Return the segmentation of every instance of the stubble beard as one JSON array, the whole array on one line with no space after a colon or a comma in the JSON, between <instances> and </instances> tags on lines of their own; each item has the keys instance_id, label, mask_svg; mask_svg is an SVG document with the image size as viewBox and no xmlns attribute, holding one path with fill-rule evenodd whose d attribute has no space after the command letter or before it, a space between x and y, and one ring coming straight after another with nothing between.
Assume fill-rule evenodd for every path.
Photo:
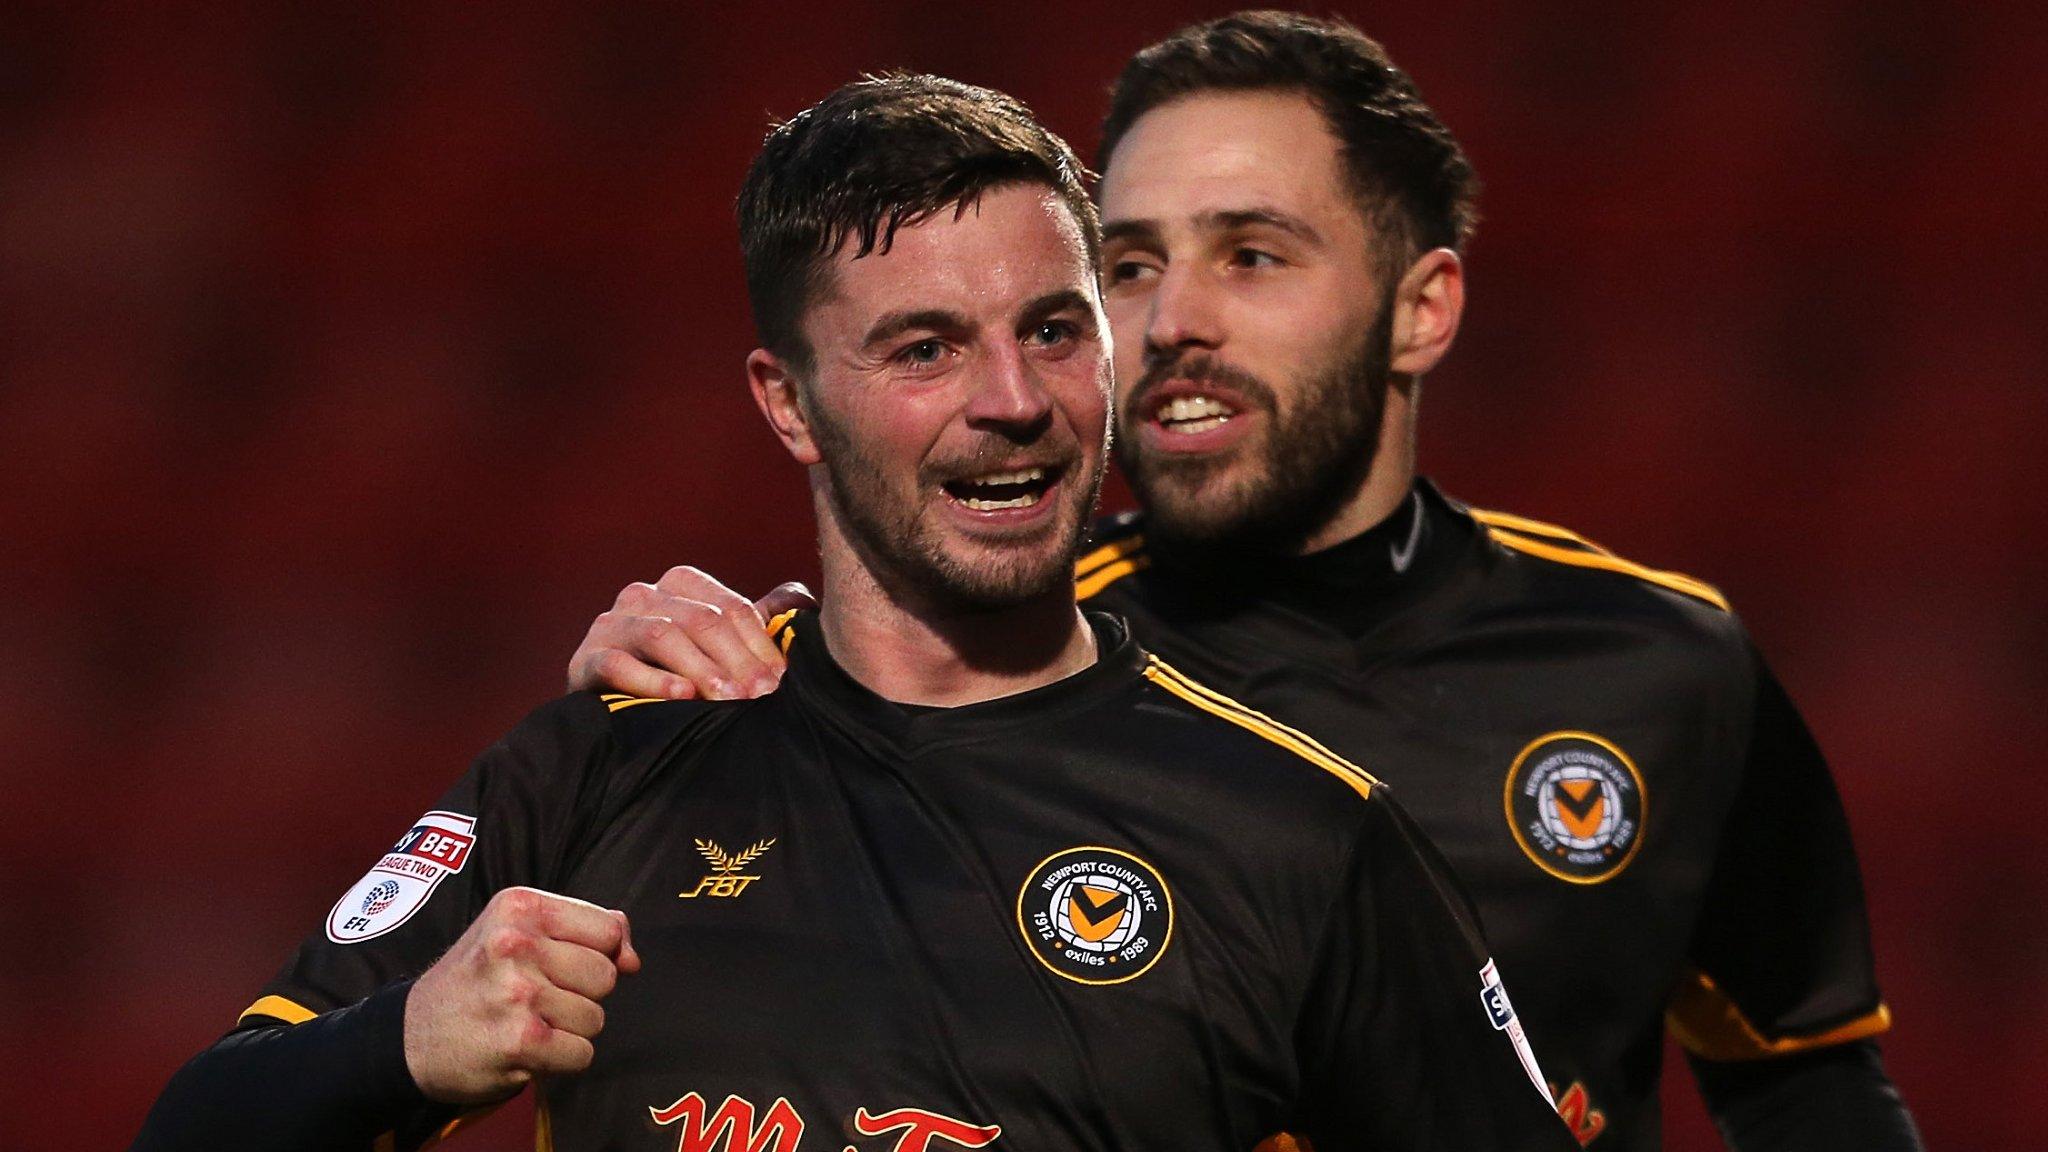
<instances>
[{"instance_id":1,"label":"stubble beard","mask_svg":"<svg viewBox=\"0 0 2048 1152\"><path fill-rule=\"evenodd\" d=\"M1146 511L1149 539L1168 550L1278 555L1293 554L1334 517L1364 483L1376 458L1390 372L1392 311L1390 298L1360 339L1332 363L1311 371L1284 413L1270 384L1238 368L1183 355L1151 364L1121 415L1128 428L1143 420L1149 386L1157 380L1213 378L1232 387L1268 416L1265 438L1219 459L1146 452L1134 435L1117 438L1116 458ZM1244 474L1233 480L1225 475L1234 468Z\"/></svg>"},{"instance_id":2,"label":"stubble beard","mask_svg":"<svg viewBox=\"0 0 2048 1152\"><path fill-rule=\"evenodd\" d=\"M921 494L937 491L936 479L921 469L913 493L892 492L881 462L870 459L851 436L825 413L814 411L807 416L831 485L829 508L862 561L885 592L900 599L905 591L921 602L950 611L983 612L1012 608L1063 591L1071 594L1073 570L1105 474L1107 453L1097 453L1093 474L1077 485L1071 471L1083 467L1078 457L1059 487L1041 498L1065 501L1046 530L1013 544L997 543L976 549L981 554L971 559L948 549L942 533L931 521L929 503ZM995 461L1015 448L995 438L981 455ZM974 460L954 463L954 472L974 470Z\"/></svg>"}]
</instances>

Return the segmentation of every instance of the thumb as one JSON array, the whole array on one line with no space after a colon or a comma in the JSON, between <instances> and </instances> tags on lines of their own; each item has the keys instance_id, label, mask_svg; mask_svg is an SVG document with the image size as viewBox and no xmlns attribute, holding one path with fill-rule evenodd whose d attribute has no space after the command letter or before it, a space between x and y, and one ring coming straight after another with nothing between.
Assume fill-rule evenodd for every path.
<instances>
[{"instance_id":1,"label":"thumb","mask_svg":"<svg viewBox=\"0 0 2048 1152\"><path fill-rule=\"evenodd\" d=\"M641 959L632 944L629 920L623 911L614 909L609 912L618 920L620 928L620 940L615 959L616 966L621 973L626 974L638 973L642 965Z\"/></svg>"},{"instance_id":2,"label":"thumb","mask_svg":"<svg viewBox=\"0 0 2048 1152\"><path fill-rule=\"evenodd\" d=\"M818 600L803 583L792 581L779 585L755 603L756 608L765 621L791 610L817 607Z\"/></svg>"}]
</instances>

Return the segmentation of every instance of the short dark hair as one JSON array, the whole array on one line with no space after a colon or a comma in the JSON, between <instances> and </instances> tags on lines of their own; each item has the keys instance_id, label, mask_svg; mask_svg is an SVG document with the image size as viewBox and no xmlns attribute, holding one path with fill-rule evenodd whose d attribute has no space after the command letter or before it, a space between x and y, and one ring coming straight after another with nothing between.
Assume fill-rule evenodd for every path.
<instances>
[{"instance_id":1,"label":"short dark hair","mask_svg":"<svg viewBox=\"0 0 2048 1152\"><path fill-rule=\"evenodd\" d=\"M1344 20L1273 11L1246 11L1182 29L1134 56L1115 81L1097 162L1105 172L1117 144L1143 114L1181 98L1205 92L1294 91L1311 99L1340 143L1351 188L1375 228L1403 242L1387 255L1402 267L1425 251L1439 246L1461 251L1476 228L1478 179L1459 144L1423 99L1413 81L1391 61L1383 47Z\"/></svg>"},{"instance_id":2,"label":"short dark hair","mask_svg":"<svg viewBox=\"0 0 2048 1152\"><path fill-rule=\"evenodd\" d=\"M737 205L747 285L761 345L806 373L813 367L811 350L801 331L801 317L829 283L831 259L850 241L857 257L890 249L896 231L951 207L957 218L993 188L1022 183L1044 184L1060 196L1080 226L1091 270L1099 259L1099 217L1083 183L1087 171L1065 141L1040 125L1021 102L1003 93L936 76L895 73L862 77L772 129L747 174Z\"/></svg>"}]
</instances>

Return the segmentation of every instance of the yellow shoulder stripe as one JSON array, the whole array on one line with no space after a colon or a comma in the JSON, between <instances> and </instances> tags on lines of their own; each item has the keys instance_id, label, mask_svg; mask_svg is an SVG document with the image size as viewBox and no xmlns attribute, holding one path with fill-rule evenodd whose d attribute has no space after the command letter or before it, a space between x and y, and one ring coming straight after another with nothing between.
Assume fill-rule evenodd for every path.
<instances>
[{"instance_id":1,"label":"yellow shoulder stripe","mask_svg":"<svg viewBox=\"0 0 2048 1152\"><path fill-rule=\"evenodd\" d=\"M1706 602L1724 611L1732 611L1727 599L1711 585L1679 573L1655 569L1606 553L1589 553L1562 547L1495 527L1488 527L1489 536L1506 546L1525 553L1568 565L1619 572L1684 594Z\"/></svg>"},{"instance_id":2,"label":"yellow shoulder stripe","mask_svg":"<svg viewBox=\"0 0 2048 1152\"><path fill-rule=\"evenodd\" d=\"M314 1018L317 1013L285 997L270 995L261 998L239 1015L238 1022L253 1016L263 1016L282 1020L289 1024L295 1025Z\"/></svg>"},{"instance_id":3,"label":"yellow shoulder stripe","mask_svg":"<svg viewBox=\"0 0 2048 1152\"><path fill-rule=\"evenodd\" d=\"M1149 680L1198 708L1224 719L1290 751L1342 780L1362 797L1370 798L1370 789L1379 782L1362 768L1338 755L1311 737L1192 680L1154 656L1149 659L1143 673Z\"/></svg>"},{"instance_id":4,"label":"yellow shoulder stripe","mask_svg":"<svg viewBox=\"0 0 2048 1152\"><path fill-rule=\"evenodd\" d=\"M1078 580L1114 561L1126 557L1143 547L1143 535L1134 535L1124 539L1108 543L1091 551L1076 562L1075 575Z\"/></svg>"},{"instance_id":5,"label":"yellow shoulder stripe","mask_svg":"<svg viewBox=\"0 0 2048 1152\"><path fill-rule=\"evenodd\" d=\"M794 639L794 629L791 624L801 609L790 609L768 620L766 628L772 639L776 641L781 651L787 653Z\"/></svg>"},{"instance_id":6,"label":"yellow shoulder stripe","mask_svg":"<svg viewBox=\"0 0 2048 1152\"><path fill-rule=\"evenodd\" d=\"M1141 553L1112 563L1077 581L1075 587L1076 601L1082 601L1092 598L1114 582L1132 573L1150 567L1150 558Z\"/></svg>"},{"instance_id":7,"label":"yellow shoulder stripe","mask_svg":"<svg viewBox=\"0 0 2048 1152\"><path fill-rule=\"evenodd\" d=\"M1874 1011L1817 1035L1768 1040L1725 993L1703 972L1694 971L1673 997L1666 1014L1667 1028L1686 1049L1705 1059L1725 1061L1746 1060L1778 1056L1851 1042L1886 1032L1891 1024L1891 1011L1881 1002Z\"/></svg>"},{"instance_id":8,"label":"yellow shoulder stripe","mask_svg":"<svg viewBox=\"0 0 2048 1152\"><path fill-rule=\"evenodd\" d=\"M606 706L609 712L615 713L630 708L653 703L668 702L663 698L637 698L627 697L609 701Z\"/></svg>"},{"instance_id":9,"label":"yellow shoulder stripe","mask_svg":"<svg viewBox=\"0 0 2048 1152\"><path fill-rule=\"evenodd\" d=\"M1468 510L1473 518L1484 525L1516 531L1524 534L1570 541L1602 553L1611 554L1610 550L1577 533L1559 526L1506 513L1490 511L1473 508Z\"/></svg>"}]
</instances>

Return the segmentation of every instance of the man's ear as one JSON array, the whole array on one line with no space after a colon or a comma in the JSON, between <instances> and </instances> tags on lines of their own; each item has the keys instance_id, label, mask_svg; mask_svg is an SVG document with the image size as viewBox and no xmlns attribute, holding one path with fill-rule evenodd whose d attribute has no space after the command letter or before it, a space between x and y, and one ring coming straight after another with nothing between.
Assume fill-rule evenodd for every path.
<instances>
[{"instance_id":1,"label":"man's ear","mask_svg":"<svg viewBox=\"0 0 2048 1152\"><path fill-rule=\"evenodd\" d=\"M1464 305L1464 288L1460 256L1445 247L1426 252L1405 273L1395 288L1389 366L1393 374L1416 377L1426 374L1447 354L1458 330Z\"/></svg>"},{"instance_id":2,"label":"man's ear","mask_svg":"<svg viewBox=\"0 0 2048 1152\"><path fill-rule=\"evenodd\" d=\"M799 394L800 383L787 362L766 349L757 348L747 356L746 369L750 388L759 409L792 456L801 464L808 466L818 463L821 458L814 442Z\"/></svg>"}]
</instances>

